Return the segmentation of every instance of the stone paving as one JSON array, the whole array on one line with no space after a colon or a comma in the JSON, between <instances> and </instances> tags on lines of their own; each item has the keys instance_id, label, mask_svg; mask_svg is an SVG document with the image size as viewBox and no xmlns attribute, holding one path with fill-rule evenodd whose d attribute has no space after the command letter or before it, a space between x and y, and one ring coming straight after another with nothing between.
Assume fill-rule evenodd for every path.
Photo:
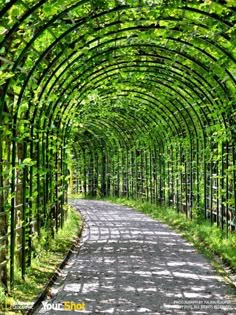
<instances>
[{"instance_id":1,"label":"stone paving","mask_svg":"<svg viewBox=\"0 0 236 315\"><path fill-rule=\"evenodd\" d=\"M218 276L207 260L201 255L185 240L167 226L156 221L139 212L129 208L101 201L72 200L71 202L81 213L85 221L85 226L82 236L80 247L76 249L54 285L48 299L43 302L34 314L112 314L148 314L165 315L169 314L178 315L202 315L206 314L217 315L236 315L236 309L233 302L234 289L224 283L223 279Z\"/></svg>"}]
</instances>

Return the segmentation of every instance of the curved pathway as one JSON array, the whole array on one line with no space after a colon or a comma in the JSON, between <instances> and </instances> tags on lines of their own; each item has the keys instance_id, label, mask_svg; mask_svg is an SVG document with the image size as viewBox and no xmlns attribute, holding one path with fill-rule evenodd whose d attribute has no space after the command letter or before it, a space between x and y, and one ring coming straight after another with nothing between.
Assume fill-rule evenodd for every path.
<instances>
[{"instance_id":1,"label":"curved pathway","mask_svg":"<svg viewBox=\"0 0 236 315\"><path fill-rule=\"evenodd\" d=\"M219 315L225 314L230 315L236 315L236 309L232 301L234 290L224 283L223 279L218 276L205 258L201 255L187 242L167 226L156 221L139 212L129 208L101 201L74 200L70 203L80 211L86 222L80 246L73 254L68 263L62 272L52 290L50 298L44 302L34 314L135 314L151 314L202 315L206 314Z\"/></svg>"}]
</instances>

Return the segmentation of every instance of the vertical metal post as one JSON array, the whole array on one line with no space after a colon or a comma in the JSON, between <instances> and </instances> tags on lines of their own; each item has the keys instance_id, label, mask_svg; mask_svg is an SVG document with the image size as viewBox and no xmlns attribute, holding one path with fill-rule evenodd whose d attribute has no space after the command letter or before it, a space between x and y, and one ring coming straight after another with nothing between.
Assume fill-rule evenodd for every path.
<instances>
[{"instance_id":1,"label":"vertical metal post","mask_svg":"<svg viewBox=\"0 0 236 315\"><path fill-rule=\"evenodd\" d=\"M28 220L29 224L28 231L29 229L28 246L28 258L27 265L30 266L31 264L32 245L32 236L33 231L32 226L32 212L33 204L32 200L33 192L33 166L30 166L29 171L29 201L28 208L29 216ZM30 140L30 156L33 161L33 142L31 138Z\"/></svg>"},{"instance_id":2,"label":"vertical metal post","mask_svg":"<svg viewBox=\"0 0 236 315\"><path fill-rule=\"evenodd\" d=\"M225 162L224 159L224 144L222 141L221 148L221 169L220 192L220 200L221 218L221 228L223 232L224 226L224 220L225 212L225 208L224 201L225 203L224 188L224 174L225 176L224 167Z\"/></svg>"},{"instance_id":3,"label":"vertical metal post","mask_svg":"<svg viewBox=\"0 0 236 315\"><path fill-rule=\"evenodd\" d=\"M56 231L58 231L59 225L58 216L59 218L59 209L60 209L58 197L58 184L59 186L58 179L58 148L57 151L55 155L55 180L56 184L55 189L55 197L56 203L55 207L56 213L55 212L56 219L55 217L56 223Z\"/></svg>"},{"instance_id":4,"label":"vertical metal post","mask_svg":"<svg viewBox=\"0 0 236 315\"><path fill-rule=\"evenodd\" d=\"M130 155L131 161L131 198L134 198L134 182L135 174L134 169L135 165L134 152L135 151L131 150L131 157Z\"/></svg>"},{"instance_id":5,"label":"vertical metal post","mask_svg":"<svg viewBox=\"0 0 236 315\"><path fill-rule=\"evenodd\" d=\"M195 163L196 167L196 206L198 214L199 214L200 210L200 168L199 151L199 142L197 138L196 142L197 140L196 155L196 165Z\"/></svg>"},{"instance_id":6,"label":"vertical metal post","mask_svg":"<svg viewBox=\"0 0 236 315\"><path fill-rule=\"evenodd\" d=\"M138 153L137 155L138 151L136 147L135 149L135 181L136 179L135 186L135 199L138 199L139 195L138 193L139 189L138 186L139 188L138 183Z\"/></svg>"},{"instance_id":7,"label":"vertical metal post","mask_svg":"<svg viewBox=\"0 0 236 315\"><path fill-rule=\"evenodd\" d=\"M3 170L4 168L3 163L3 159L4 149L3 144L2 131L0 131L0 218L1 222L0 231L0 238L5 237L7 238L3 240L1 244L2 247L1 252L1 262L0 260L1 268L1 278L0 280L4 288L4 290L7 294L8 289L8 285L7 262L8 242L8 238L6 237L8 229L8 222L4 204L5 199L4 194L4 181Z\"/></svg>"},{"instance_id":8,"label":"vertical metal post","mask_svg":"<svg viewBox=\"0 0 236 315\"><path fill-rule=\"evenodd\" d=\"M113 153L112 162L112 195L113 197L117 196L115 194L115 164L114 159L115 157Z\"/></svg>"},{"instance_id":9,"label":"vertical metal post","mask_svg":"<svg viewBox=\"0 0 236 315\"><path fill-rule=\"evenodd\" d=\"M43 180L41 184L42 185L43 195L43 224L45 225L47 213L46 209L47 201L47 178L46 174L47 170L46 171L45 154L45 150L44 135L42 135L42 140L41 138L42 143L41 147L42 157L42 162L41 166L43 170Z\"/></svg>"},{"instance_id":10,"label":"vertical metal post","mask_svg":"<svg viewBox=\"0 0 236 315\"><path fill-rule=\"evenodd\" d=\"M187 218L188 216L188 205L189 207L188 202L188 174L187 165L186 156L185 158L184 164L185 180L185 199L186 207L185 212Z\"/></svg>"},{"instance_id":11,"label":"vertical metal post","mask_svg":"<svg viewBox=\"0 0 236 315\"><path fill-rule=\"evenodd\" d=\"M23 165L23 170L22 187L23 191L22 210L22 242L21 246L22 250L21 261L21 270L22 278L23 280L25 276L26 262L26 225L27 227L26 212L27 207L26 200L27 178L28 172L27 167L28 169L27 165ZM26 158L27 154L27 145L26 140L24 140L23 145L23 157Z\"/></svg>"},{"instance_id":12,"label":"vertical metal post","mask_svg":"<svg viewBox=\"0 0 236 315\"><path fill-rule=\"evenodd\" d=\"M226 176L225 174L226 178L225 188L226 192L226 235L228 238L229 226L229 171L228 173L229 165L229 144L227 140L226 145Z\"/></svg>"},{"instance_id":13,"label":"vertical metal post","mask_svg":"<svg viewBox=\"0 0 236 315\"><path fill-rule=\"evenodd\" d=\"M180 176L179 171L179 152L178 148L175 148L175 162L176 160L175 165L175 187L176 203L176 209L178 213L180 209L179 203L180 205L179 198L179 180Z\"/></svg>"},{"instance_id":14,"label":"vertical metal post","mask_svg":"<svg viewBox=\"0 0 236 315\"><path fill-rule=\"evenodd\" d=\"M162 154L164 153L160 152L159 153L159 202L162 206L162 198L163 180L164 179L162 175Z\"/></svg>"},{"instance_id":15,"label":"vertical metal post","mask_svg":"<svg viewBox=\"0 0 236 315\"><path fill-rule=\"evenodd\" d=\"M182 211L183 205L182 206L183 200L183 176L182 161L183 163L182 158L182 147L180 147L180 158L179 156L180 162L180 168L181 166L180 173L180 199L179 197L180 201L179 199L180 203L180 208Z\"/></svg>"},{"instance_id":16,"label":"vertical metal post","mask_svg":"<svg viewBox=\"0 0 236 315\"><path fill-rule=\"evenodd\" d=\"M193 177L194 179L193 172L193 153L192 144L190 141L190 162L187 164L191 165L189 167L188 173L189 171L189 179L190 183L189 184L190 186L188 194L189 200L189 217L192 221L192 215L193 199L194 195L193 194Z\"/></svg>"},{"instance_id":17,"label":"vertical metal post","mask_svg":"<svg viewBox=\"0 0 236 315\"><path fill-rule=\"evenodd\" d=\"M219 164L217 160L216 165L216 190L217 206L217 219L216 217L217 222L217 226L219 226L219 208L220 204L219 201L220 197L219 184Z\"/></svg>"},{"instance_id":18,"label":"vertical metal post","mask_svg":"<svg viewBox=\"0 0 236 315\"><path fill-rule=\"evenodd\" d=\"M64 209L64 204L65 182L65 176L68 175L64 172L66 172L64 161L65 157L65 152L64 143L62 143L61 146L61 165L62 183L62 187L61 204L61 227L63 227L64 223L65 216Z\"/></svg>"},{"instance_id":19,"label":"vertical metal post","mask_svg":"<svg viewBox=\"0 0 236 315\"><path fill-rule=\"evenodd\" d=\"M167 152L167 156L165 158L167 162L166 163L167 170L166 171L166 175L167 173L166 177L167 193L167 204L169 207L171 203L170 202L170 183L171 185L170 180L170 165L171 165L169 153L169 149L168 147L166 148Z\"/></svg>"},{"instance_id":20,"label":"vertical metal post","mask_svg":"<svg viewBox=\"0 0 236 315\"><path fill-rule=\"evenodd\" d=\"M150 147L149 156L149 184L150 190L149 188L150 192L150 202L153 203L153 190L154 186L153 181L153 168L152 159L153 153L151 148Z\"/></svg>"},{"instance_id":21,"label":"vertical metal post","mask_svg":"<svg viewBox=\"0 0 236 315\"><path fill-rule=\"evenodd\" d=\"M233 191L234 207L234 216L236 216L236 168L234 168L233 171ZM233 142L232 145L232 155L233 165L236 165L236 142Z\"/></svg>"},{"instance_id":22,"label":"vertical metal post","mask_svg":"<svg viewBox=\"0 0 236 315\"><path fill-rule=\"evenodd\" d=\"M129 153L127 147L125 151L126 155L126 196L129 200L130 195L129 188Z\"/></svg>"},{"instance_id":23,"label":"vertical metal post","mask_svg":"<svg viewBox=\"0 0 236 315\"><path fill-rule=\"evenodd\" d=\"M207 207L206 209L207 205L207 171L206 158L206 154L204 151L203 160L203 168L204 184L203 182L204 186L204 194L203 198L204 208L204 217L206 220L207 216Z\"/></svg>"},{"instance_id":24,"label":"vertical metal post","mask_svg":"<svg viewBox=\"0 0 236 315\"><path fill-rule=\"evenodd\" d=\"M101 175L101 195L104 196L106 195L106 156L105 151L103 148L101 151L101 168L102 166Z\"/></svg>"},{"instance_id":25,"label":"vertical metal post","mask_svg":"<svg viewBox=\"0 0 236 315\"><path fill-rule=\"evenodd\" d=\"M210 210L210 214L211 218L210 216L211 224L215 223L213 221L213 170L212 161L210 161L210 169L209 178L210 176L209 180L210 180L209 187L209 191L210 193L209 198L210 200L209 199Z\"/></svg>"},{"instance_id":26,"label":"vertical metal post","mask_svg":"<svg viewBox=\"0 0 236 315\"><path fill-rule=\"evenodd\" d=\"M88 167L87 163L87 159L86 150L84 149L82 150L83 162L83 191L86 197L87 195L87 175L86 168Z\"/></svg>"},{"instance_id":27,"label":"vertical metal post","mask_svg":"<svg viewBox=\"0 0 236 315\"><path fill-rule=\"evenodd\" d=\"M169 200L169 204L173 206L174 202L174 179L175 181L174 176L174 148L172 144L171 159L171 200Z\"/></svg>"},{"instance_id":28,"label":"vertical metal post","mask_svg":"<svg viewBox=\"0 0 236 315\"><path fill-rule=\"evenodd\" d=\"M11 209L10 211L11 215L10 236L10 286L12 290L14 286L14 274L15 254L15 177L16 157L16 117L14 117L13 126L13 130L12 151L12 164L11 185Z\"/></svg>"},{"instance_id":29,"label":"vertical metal post","mask_svg":"<svg viewBox=\"0 0 236 315\"><path fill-rule=\"evenodd\" d=\"M117 172L117 196L120 197L120 150L118 149L117 163L118 167Z\"/></svg>"},{"instance_id":30,"label":"vertical metal post","mask_svg":"<svg viewBox=\"0 0 236 315\"><path fill-rule=\"evenodd\" d=\"M37 215L37 223L38 237L40 240L41 234L41 202L40 198L41 194L40 195L41 189L40 173L40 168L42 167L40 162L41 152L40 139L38 139L37 146L37 192L38 190L37 199L36 207Z\"/></svg>"},{"instance_id":31,"label":"vertical metal post","mask_svg":"<svg viewBox=\"0 0 236 315\"><path fill-rule=\"evenodd\" d=\"M148 152L146 151L144 151L145 165L145 180L146 196L146 201L149 201L149 173L150 169L149 171L148 158Z\"/></svg>"}]
</instances>

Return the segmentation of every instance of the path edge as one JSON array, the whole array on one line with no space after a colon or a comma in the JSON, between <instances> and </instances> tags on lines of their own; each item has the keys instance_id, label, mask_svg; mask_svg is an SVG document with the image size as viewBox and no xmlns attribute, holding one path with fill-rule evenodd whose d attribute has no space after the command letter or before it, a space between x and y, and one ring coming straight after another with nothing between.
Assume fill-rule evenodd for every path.
<instances>
[{"instance_id":1,"label":"path edge","mask_svg":"<svg viewBox=\"0 0 236 315\"><path fill-rule=\"evenodd\" d=\"M77 237L73 242L73 243L67 252L63 260L56 269L54 273L46 284L42 290L42 291L35 299L31 308L27 310L24 314L27 315L32 315L36 310L39 306L42 301L44 300L48 293L50 289L53 285L60 274L60 272L64 267L68 261L71 257L76 247L80 248L81 244L80 242L81 236L83 232L86 225L84 218L81 214L79 210L75 208L76 211L79 212L81 218L81 222L82 222L80 230Z\"/></svg>"}]
</instances>

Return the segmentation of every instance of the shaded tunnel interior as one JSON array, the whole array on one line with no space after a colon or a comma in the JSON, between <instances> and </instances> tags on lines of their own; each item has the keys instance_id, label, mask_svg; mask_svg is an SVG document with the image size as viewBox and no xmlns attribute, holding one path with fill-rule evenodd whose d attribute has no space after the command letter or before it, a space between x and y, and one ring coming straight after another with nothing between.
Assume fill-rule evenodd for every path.
<instances>
[{"instance_id":1,"label":"shaded tunnel interior","mask_svg":"<svg viewBox=\"0 0 236 315\"><path fill-rule=\"evenodd\" d=\"M234 0L223 1L139 0L62 0L39 0L12 0L0 5L0 282L4 288L14 284L14 270L20 266L23 278L30 263L35 244L45 230L49 239L62 226L65 219L68 193L82 193L88 196L112 196L132 198L173 207L178 211L183 211L189 217L201 215L215 223L228 233L235 230L236 220L236 149L235 145L236 127L236 88L236 5Z\"/></svg>"}]
</instances>

